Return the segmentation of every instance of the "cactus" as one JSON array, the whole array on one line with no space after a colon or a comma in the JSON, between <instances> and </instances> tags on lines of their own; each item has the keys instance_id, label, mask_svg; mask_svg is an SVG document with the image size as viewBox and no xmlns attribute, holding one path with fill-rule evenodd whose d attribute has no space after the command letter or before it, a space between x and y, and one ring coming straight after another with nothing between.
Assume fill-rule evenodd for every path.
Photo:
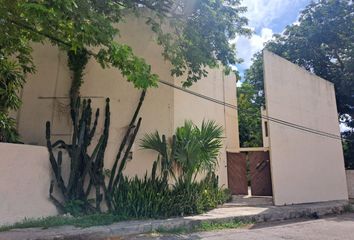
<instances>
[{"instance_id":1,"label":"cactus","mask_svg":"<svg viewBox=\"0 0 354 240\"><path fill-rule=\"evenodd\" d=\"M104 187L105 193L105 200L109 211L112 211L112 197L116 191L119 191L120 183L123 178L123 171L126 165L127 160L132 146L135 140L137 134L140 128L142 118L140 118L136 121L137 118L146 95L146 90L143 90L140 97L139 102L130 123L121 143L114 163L111 172L108 183L108 185Z\"/></svg>"},{"instance_id":2,"label":"cactus","mask_svg":"<svg viewBox=\"0 0 354 240\"><path fill-rule=\"evenodd\" d=\"M104 156L107 145L109 135L110 117L110 113L109 98L106 102L104 130L97 144L91 154L88 153L88 147L90 146L96 130L99 116L99 109L97 109L92 125L92 115L91 100L85 101L78 99L74 108L71 108L71 116L73 127L73 131L71 144L66 144L62 139L52 144L51 140L50 123L46 123L46 132L47 146L49 153L49 158L54 175L54 179L50 186L49 197L61 212L67 212L67 205L71 206L75 203L79 203L80 213L84 213L101 212L101 204L104 198L110 212L112 209L112 197L116 191L119 191L120 183L123 177L123 171L126 165L129 154L141 124L142 118L137 119L146 94L145 89L141 94L139 102L129 125L126 133L121 143L107 184L105 183L104 164ZM62 162L62 150L68 153L70 161L70 172L68 180L64 182L61 170ZM53 196L53 192L55 185L59 189L63 199L63 203ZM89 198L90 192L95 190L95 206L91 205ZM55 157L53 149L61 149Z\"/></svg>"},{"instance_id":3,"label":"cactus","mask_svg":"<svg viewBox=\"0 0 354 240\"><path fill-rule=\"evenodd\" d=\"M105 184L105 176L103 168L104 164L104 155L108 140L109 134L110 117L109 98L106 102L104 130L97 144L91 154L87 153L95 133L99 116L99 109L97 109L92 125L92 115L91 100L81 102L80 97L80 89L83 82L83 73L90 56L85 49L79 49L75 51L68 51L68 66L72 73L72 82L70 90L70 114L73 126L73 133L70 145L61 140L57 141L52 144L51 139L50 126L50 122L46 122L46 132L47 146L49 153L49 158L54 175L54 180L51 181L49 197L61 212L68 212L68 207L72 210L71 213L81 213L101 212L100 206L104 196L109 210L111 210L113 192L117 190L121 178L123 177L122 172L125 167L128 157L141 123L141 118L135 123L146 94L146 90L142 90L139 103L135 111L126 133L120 145L114 165L112 169L108 185ZM70 172L66 185L61 173L62 155L63 150L68 153L70 161ZM53 196L53 192L55 184L60 191L63 199L63 203ZM93 188L95 191L95 204L93 207L88 198ZM61 149L55 157L53 150L56 148Z\"/></svg>"},{"instance_id":4,"label":"cactus","mask_svg":"<svg viewBox=\"0 0 354 240\"><path fill-rule=\"evenodd\" d=\"M103 167L104 155L109 135L110 115L109 100L107 97L106 104L104 130L91 154L87 151L91 145L97 126L99 115L99 108L96 111L92 125L92 115L91 100L77 100L75 108L71 110L71 115L73 126L72 144L66 144L63 140L59 140L54 143L51 142L51 129L50 122L46 122L46 134L47 146L49 153L49 158L54 175L54 180L51 182L49 195L54 204L63 212L66 212L66 205L75 202L80 202L80 212L84 213L99 212L102 199L101 187L104 183ZM70 172L66 185L63 178L61 168L63 159L62 158L63 151L67 151L70 161ZM96 198L95 196L96 205L92 206L88 198L93 186L96 190ZM56 184L62 196L63 204L53 196L53 191ZM54 153L53 149L60 149L56 157ZM87 181L87 186L84 185Z\"/></svg>"}]
</instances>

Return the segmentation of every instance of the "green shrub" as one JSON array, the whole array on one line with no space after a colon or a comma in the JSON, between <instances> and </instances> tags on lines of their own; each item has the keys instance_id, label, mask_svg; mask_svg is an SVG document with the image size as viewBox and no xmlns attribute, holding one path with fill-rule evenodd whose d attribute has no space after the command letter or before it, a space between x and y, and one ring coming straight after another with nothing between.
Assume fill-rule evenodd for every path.
<instances>
[{"instance_id":1,"label":"green shrub","mask_svg":"<svg viewBox=\"0 0 354 240\"><path fill-rule=\"evenodd\" d=\"M120 215L127 217L141 218L144 217L148 218L182 216L199 214L214 208L228 200L231 196L228 192L219 188L218 183L218 179L214 172L217 162L217 157L221 148L222 128L212 121L204 121L199 128L190 121L186 121L182 127L177 128L176 133L169 142L164 135L160 136L158 132L146 135L142 141L141 147L158 152L158 160L154 163L151 177L145 176L143 179L122 177L116 187L117 191L113 194L113 205L114 213ZM205 174L205 177L200 181L196 181L198 174ZM170 187L167 180L171 177L175 183ZM157 167L159 163L160 176L156 177Z\"/></svg>"},{"instance_id":2,"label":"green shrub","mask_svg":"<svg viewBox=\"0 0 354 240\"><path fill-rule=\"evenodd\" d=\"M82 200L74 199L75 200L70 200L63 203L63 211L66 213L68 213L73 216L81 216L85 215L84 212L85 214L87 204L83 201ZM90 202L89 200L88 202Z\"/></svg>"},{"instance_id":3,"label":"green shrub","mask_svg":"<svg viewBox=\"0 0 354 240\"><path fill-rule=\"evenodd\" d=\"M125 177L120 181L118 189L113 196L113 208L115 214L128 217L141 218L155 218L168 216L168 208L169 206L168 201L170 197L170 192L168 186L167 176L161 177L157 177L156 174L157 162L155 162L153 166L152 173L149 178L146 173L144 179L139 179L137 176L131 179Z\"/></svg>"},{"instance_id":4,"label":"green shrub","mask_svg":"<svg viewBox=\"0 0 354 240\"><path fill-rule=\"evenodd\" d=\"M229 200L231 195L223 189L219 188L218 183L218 177L213 173L209 173L204 179L199 182L190 183L183 181L178 181L174 186L171 193L173 201L171 205L173 211L171 215L181 216L199 214L215 208L219 205L224 203Z\"/></svg>"},{"instance_id":5,"label":"green shrub","mask_svg":"<svg viewBox=\"0 0 354 240\"><path fill-rule=\"evenodd\" d=\"M173 186L169 187L168 182L166 177L155 177L157 163L155 162L151 177L147 177L147 173L143 179L136 177L130 179L125 177L121 182L120 190L113 197L114 214L130 218L152 218L194 215L199 214L214 208L228 200L230 196L226 190L218 188L218 178L212 173L208 174L202 181L190 183L182 180L176 182Z\"/></svg>"},{"instance_id":6,"label":"green shrub","mask_svg":"<svg viewBox=\"0 0 354 240\"><path fill-rule=\"evenodd\" d=\"M158 154L158 160L161 166L162 173L167 173L177 181L183 181L187 183L185 184L194 182L198 174L213 172L218 163L217 161L217 157L222 146L222 135L223 129L214 122L216 121L203 121L200 128L190 121L185 121L184 126L176 128L176 132L171 141L167 142L165 134L161 136L157 131L155 133L145 135L141 142L140 146L145 149L156 151Z\"/></svg>"},{"instance_id":7,"label":"green shrub","mask_svg":"<svg viewBox=\"0 0 354 240\"><path fill-rule=\"evenodd\" d=\"M19 136L16 129L16 124L15 120L7 115L7 114L0 111L0 142L4 142L15 143L19 142Z\"/></svg>"}]
</instances>

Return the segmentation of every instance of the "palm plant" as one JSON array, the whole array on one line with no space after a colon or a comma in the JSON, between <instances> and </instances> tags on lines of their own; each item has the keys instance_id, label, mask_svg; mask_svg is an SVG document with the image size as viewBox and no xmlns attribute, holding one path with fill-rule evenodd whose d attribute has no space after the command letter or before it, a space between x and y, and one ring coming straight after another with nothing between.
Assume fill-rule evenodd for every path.
<instances>
[{"instance_id":1,"label":"palm plant","mask_svg":"<svg viewBox=\"0 0 354 240\"><path fill-rule=\"evenodd\" d=\"M214 122L216 121L203 121L200 128L190 121L186 121L182 127L177 128L176 133L168 143L165 135L160 136L159 132L145 135L141 142L141 148L148 149L158 152L158 162L160 162L161 170L161 174L169 174L176 180L191 183L195 181L197 175L202 172L210 172L214 171L217 164L217 158L219 151L222 146L222 135L223 129Z\"/></svg>"}]
</instances>

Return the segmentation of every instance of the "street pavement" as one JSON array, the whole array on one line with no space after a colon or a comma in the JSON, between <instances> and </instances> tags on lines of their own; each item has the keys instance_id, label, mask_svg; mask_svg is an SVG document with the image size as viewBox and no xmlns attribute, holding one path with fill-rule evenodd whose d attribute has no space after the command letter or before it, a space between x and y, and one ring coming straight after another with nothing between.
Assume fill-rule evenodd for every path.
<instances>
[{"instance_id":1,"label":"street pavement","mask_svg":"<svg viewBox=\"0 0 354 240\"><path fill-rule=\"evenodd\" d=\"M333 217L325 218L314 220L305 220L287 221L275 223L268 223L258 224L245 229L230 229L218 231L184 234L171 234L161 235L155 234L134 236L129 238L123 238L126 240L174 240L189 239L193 240L202 239L214 240L218 239L229 240L354 240L354 213L340 215Z\"/></svg>"}]
</instances>

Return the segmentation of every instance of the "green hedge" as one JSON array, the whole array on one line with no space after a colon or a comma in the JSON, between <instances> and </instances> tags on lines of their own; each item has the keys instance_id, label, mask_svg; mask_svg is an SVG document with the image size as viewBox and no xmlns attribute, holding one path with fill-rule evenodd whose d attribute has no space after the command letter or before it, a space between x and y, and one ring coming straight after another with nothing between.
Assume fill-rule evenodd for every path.
<instances>
[{"instance_id":1,"label":"green hedge","mask_svg":"<svg viewBox=\"0 0 354 240\"><path fill-rule=\"evenodd\" d=\"M126 217L139 218L161 218L199 214L214 208L230 199L230 193L226 190L218 187L218 179L214 173L209 173L202 181L190 183L180 180L172 185L168 185L167 177L155 177L154 171L151 177L145 176L142 180L137 177L130 179L126 177L121 180L119 189L113 197L114 207L114 214Z\"/></svg>"}]
</instances>

